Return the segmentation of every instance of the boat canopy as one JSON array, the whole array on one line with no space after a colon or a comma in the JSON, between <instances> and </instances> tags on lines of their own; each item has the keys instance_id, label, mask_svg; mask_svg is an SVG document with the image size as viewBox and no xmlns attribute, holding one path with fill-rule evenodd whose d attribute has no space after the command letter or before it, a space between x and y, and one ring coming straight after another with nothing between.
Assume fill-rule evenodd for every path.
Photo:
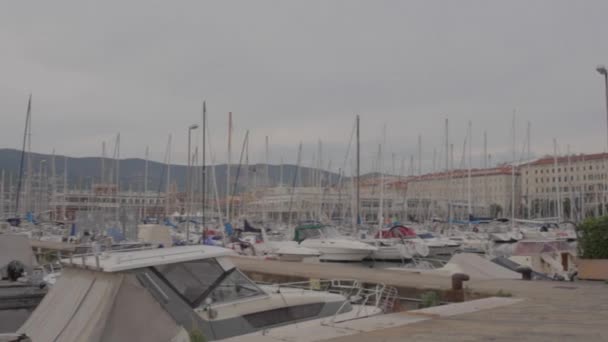
<instances>
[{"instance_id":1,"label":"boat canopy","mask_svg":"<svg viewBox=\"0 0 608 342\"><path fill-rule=\"evenodd\" d=\"M65 268L52 290L45 297L23 326L19 329L18 333L25 334L35 342L58 341L71 342L86 341L99 342L125 340L156 341L170 341L187 340L188 332L173 319L159 304L149 291L145 290L134 274L128 273L111 273Z\"/></svg>"},{"instance_id":2,"label":"boat canopy","mask_svg":"<svg viewBox=\"0 0 608 342\"><path fill-rule=\"evenodd\" d=\"M388 229L384 229L380 231L375 234L375 238L382 238L386 239L391 238L398 238L405 237L403 238L412 237L416 237L416 232L411 228L400 225L394 226Z\"/></svg>"}]
</instances>

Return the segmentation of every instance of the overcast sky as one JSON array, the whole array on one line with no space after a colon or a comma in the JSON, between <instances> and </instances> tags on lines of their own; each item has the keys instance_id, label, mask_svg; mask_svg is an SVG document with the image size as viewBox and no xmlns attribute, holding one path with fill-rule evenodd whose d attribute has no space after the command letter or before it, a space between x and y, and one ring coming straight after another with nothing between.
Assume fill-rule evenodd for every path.
<instances>
[{"instance_id":1,"label":"overcast sky","mask_svg":"<svg viewBox=\"0 0 608 342\"><path fill-rule=\"evenodd\" d=\"M416 153L417 134L422 134L424 169L431 168L434 148L441 157L444 119L450 119L450 139L459 165L468 120L472 120L474 162L479 166L485 129L488 135L488 149L498 160L511 157L511 116L515 109L517 150L523 149L527 120L532 124L532 151L536 155L553 152L552 138L556 136L562 153L569 143L573 152L600 152L606 149L606 118L603 82L595 67L608 61L608 1L601 1L486 1L325 1L95 1L5 1L0 12L0 148L20 148L28 93L33 93L33 151L81 156L99 155L104 139L111 151L115 134L121 132L121 157L142 157L148 144L152 160L163 160L168 134L173 134L173 162L186 163L187 125L200 122L202 99L207 100L212 150L219 162L226 161L227 112L234 112L233 160L237 159L245 130L250 129L250 160L264 161L264 136L270 136L271 162L295 162L298 142L304 142L303 164L311 164L319 140L323 141L324 165L331 161L334 170L342 166L356 114L361 114L363 167L370 170L386 124L385 167L391 169L390 155L394 153L398 170L402 159Z\"/></svg>"}]
</instances>

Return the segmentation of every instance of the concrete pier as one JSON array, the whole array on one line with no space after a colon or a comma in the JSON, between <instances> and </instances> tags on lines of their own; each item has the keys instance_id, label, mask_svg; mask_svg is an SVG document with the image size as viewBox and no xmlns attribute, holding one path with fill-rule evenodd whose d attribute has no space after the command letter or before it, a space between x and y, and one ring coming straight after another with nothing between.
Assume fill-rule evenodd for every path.
<instances>
[{"instance_id":1,"label":"concrete pier","mask_svg":"<svg viewBox=\"0 0 608 342\"><path fill-rule=\"evenodd\" d=\"M451 314L454 306L438 307L417 312L401 312L394 315L413 317L422 315L431 319L419 320L403 320L403 324L383 327L370 331L356 331L346 336L330 339L332 341L356 342L361 341L554 341L608 341L608 283L580 281L574 282L507 280L472 280L465 283L465 291L479 297L500 296L511 296L513 303L492 308L482 308ZM259 275L290 277L295 279L312 278L334 278L355 279L365 282L378 282L406 289L450 291L451 278L446 277L376 269L366 269L356 265L330 263L310 264L259 260L239 257L233 259L237 266L246 272ZM265 339L255 339L261 341L276 341L270 335Z\"/></svg>"}]
</instances>

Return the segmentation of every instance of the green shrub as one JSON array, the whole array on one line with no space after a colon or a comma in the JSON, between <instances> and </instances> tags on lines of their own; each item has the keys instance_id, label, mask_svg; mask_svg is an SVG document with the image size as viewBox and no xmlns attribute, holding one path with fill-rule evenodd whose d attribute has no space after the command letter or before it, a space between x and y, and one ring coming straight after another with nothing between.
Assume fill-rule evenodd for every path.
<instances>
[{"instance_id":1,"label":"green shrub","mask_svg":"<svg viewBox=\"0 0 608 342\"><path fill-rule=\"evenodd\" d=\"M584 221L577 227L578 243L578 256L585 259L608 259L608 216L601 216L603 217L589 218Z\"/></svg>"},{"instance_id":2,"label":"green shrub","mask_svg":"<svg viewBox=\"0 0 608 342\"><path fill-rule=\"evenodd\" d=\"M204 336L201 331L195 328L189 332L190 341L193 342L206 342L206 340Z\"/></svg>"},{"instance_id":3,"label":"green shrub","mask_svg":"<svg viewBox=\"0 0 608 342\"><path fill-rule=\"evenodd\" d=\"M504 291L502 289L498 289L500 290L494 295L497 297L512 297L512 294L510 292Z\"/></svg>"},{"instance_id":4,"label":"green shrub","mask_svg":"<svg viewBox=\"0 0 608 342\"><path fill-rule=\"evenodd\" d=\"M436 306L440 305L440 298L438 294L433 291L429 291L424 293L421 296L420 308L427 308Z\"/></svg>"}]
</instances>

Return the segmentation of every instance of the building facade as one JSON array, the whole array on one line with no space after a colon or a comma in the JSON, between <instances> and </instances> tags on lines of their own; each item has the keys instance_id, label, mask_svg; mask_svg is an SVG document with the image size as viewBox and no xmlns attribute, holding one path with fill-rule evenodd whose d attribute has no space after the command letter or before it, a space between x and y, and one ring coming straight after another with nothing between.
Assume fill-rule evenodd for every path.
<instances>
[{"instance_id":1,"label":"building facade","mask_svg":"<svg viewBox=\"0 0 608 342\"><path fill-rule=\"evenodd\" d=\"M608 211L606 190L608 178L608 153L562 156L558 157L547 156L521 166L522 180L522 202L524 209L524 217L532 218L551 217L558 217L563 220L569 220L578 221L590 216L605 215Z\"/></svg>"},{"instance_id":2,"label":"building facade","mask_svg":"<svg viewBox=\"0 0 608 342\"><path fill-rule=\"evenodd\" d=\"M435 173L409 178L407 182L407 215L410 219L421 220L426 220L436 216L444 218L449 216L453 219L468 220L469 208L469 175L468 170L454 170L449 172ZM511 208L514 208L516 217L520 212L520 196L521 192L520 177L520 172L507 165L489 169L471 169L470 186L470 194L471 214L476 217L483 216L500 216L507 217L511 216Z\"/></svg>"}]
</instances>

